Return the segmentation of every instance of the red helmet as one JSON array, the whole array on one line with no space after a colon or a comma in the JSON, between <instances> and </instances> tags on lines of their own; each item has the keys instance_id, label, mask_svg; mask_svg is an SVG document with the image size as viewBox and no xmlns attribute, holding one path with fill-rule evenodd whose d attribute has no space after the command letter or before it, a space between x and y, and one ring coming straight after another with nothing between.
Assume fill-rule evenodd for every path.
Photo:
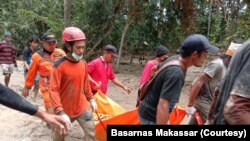
<instances>
[{"instance_id":1,"label":"red helmet","mask_svg":"<svg viewBox=\"0 0 250 141\"><path fill-rule=\"evenodd\" d=\"M63 43L70 41L75 41L84 40L86 39L85 35L82 30L76 27L67 27L67 29L66 27L62 33L62 39Z\"/></svg>"}]
</instances>

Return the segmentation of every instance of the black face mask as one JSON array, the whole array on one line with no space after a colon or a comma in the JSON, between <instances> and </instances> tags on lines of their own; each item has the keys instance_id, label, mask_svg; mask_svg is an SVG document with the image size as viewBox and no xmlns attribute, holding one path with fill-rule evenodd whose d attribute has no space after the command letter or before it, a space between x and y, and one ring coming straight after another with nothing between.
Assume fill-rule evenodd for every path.
<instances>
[{"instance_id":1,"label":"black face mask","mask_svg":"<svg viewBox=\"0 0 250 141\"><path fill-rule=\"evenodd\" d=\"M50 55L54 52L51 52L47 51L44 47L43 50L43 51L48 54Z\"/></svg>"}]
</instances>

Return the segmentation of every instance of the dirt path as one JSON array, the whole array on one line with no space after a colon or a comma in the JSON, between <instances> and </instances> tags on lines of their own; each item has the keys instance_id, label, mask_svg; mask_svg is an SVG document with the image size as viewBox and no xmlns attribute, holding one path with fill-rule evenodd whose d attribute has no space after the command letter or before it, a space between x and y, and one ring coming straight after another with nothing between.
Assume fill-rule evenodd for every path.
<instances>
[{"instance_id":1,"label":"dirt path","mask_svg":"<svg viewBox=\"0 0 250 141\"><path fill-rule=\"evenodd\" d=\"M0 134L1 132L0 140L3 141L48 141L52 139L52 131L47 128L44 123L38 118L27 115L5 107L0 104ZM136 101L137 91L139 80L140 75L143 67L142 64L134 63L129 65L128 64L124 64L120 66L120 73L116 75L118 79L131 88L132 91L130 95L128 95L120 88L119 88L110 82L107 94L109 97L126 109L129 110L134 108ZM188 71L187 74L185 85L183 89L180 101L180 105L185 105L187 101L187 96L190 84L194 78L200 70L200 68L191 67ZM23 72L14 72L11 78L10 84L10 88L11 88L20 94L24 82L23 77ZM76 121L73 124L74 126L71 132L66 138L66 140L75 141L80 141L83 137L82 130ZM32 102L32 93L28 98L28 100L37 105L42 107L43 102L41 98L41 94L39 94L37 103ZM3 75L0 75L0 83L4 84L4 79ZM19 67L21 64L19 61Z\"/></svg>"}]
</instances>

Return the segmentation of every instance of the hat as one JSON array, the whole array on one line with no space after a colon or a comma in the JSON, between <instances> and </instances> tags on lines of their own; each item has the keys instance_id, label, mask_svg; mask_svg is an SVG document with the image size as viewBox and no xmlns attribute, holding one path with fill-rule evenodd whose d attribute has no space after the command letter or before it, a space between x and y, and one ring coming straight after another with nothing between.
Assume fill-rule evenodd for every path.
<instances>
[{"instance_id":1,"label":"hat","mask_svg":"<svg viewBox=\"0 0 250 141\"><path fill-rule=\"evenodd\" d=\"M56 36L52 33L46 33L42 36L42 40L48 42L52 42L57 41Z\"/></svg>"},{"instance_id":2,"label":"hat","mask_svg":"<svg viewBox=\"0 0 250 141\"><path fill-rule=\"evenodd\" d=\"M188 36L182 43L181 47L182 51L186 52L190 52L199 51L197 52L204 51L208 51L210 53L216 54L219 50L220 49L210 44L208 40L204 35L198 34L194 34L189 36Z\"/></svg>"},{"instance_id":3,"label":"hat","mask_svg":"<svg viewBox=\"0 0 250 141\"><path fill-rule=\"evenodd\" d=\"M12 37L12 34L9 32L5 32L4 35L4 37Z\"/></svg>"},{"instance_id":4,"label":"hat","mask_svg":"<svg viewBox=\"0 0 250 141\"><path fill-rule=\"evenodd\" d=\"M163 55L168 54L169 51L168 48L162 45L161 45L157 47L155 53L156 57L159 57Z\"/></svg>"},{"instance_id":5,"label":"hat","mask_svg":"<svg viewBox=\"0 0 250 141\"><path fill-rule=\"evenodd\" d=\"M238 43L231 42L231 43L226 52L226 55L233 56L238 49L242 44Z\"/></svg>"},{"instance_id":6,"label":"hat","mask_svg":"<svg viewBox=\"0 0 250 141\"><path fill-rule=\"evenodd\" d=\"M115 57L117 57L117 49L112 45L106 45L105 47L105 51L112 53L114 56Z\"/></svg>"}]
</instances>

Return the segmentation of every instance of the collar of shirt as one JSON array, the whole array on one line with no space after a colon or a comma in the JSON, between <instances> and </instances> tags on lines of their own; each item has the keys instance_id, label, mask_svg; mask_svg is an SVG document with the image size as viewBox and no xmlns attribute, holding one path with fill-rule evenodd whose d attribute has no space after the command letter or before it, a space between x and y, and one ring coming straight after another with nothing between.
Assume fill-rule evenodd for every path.
<instances>
[{"instance_id":1,"label":"collar of shirt","mask_svg":"<svg viewBox=\"0 0 250 141\"><path fill-rule=\"evenodd\" d=\"M101 60L104 62L105 68L106 69L107 68L107 64L104 59L103 56L100 56Z\"/></svg>"}]
</instances>

